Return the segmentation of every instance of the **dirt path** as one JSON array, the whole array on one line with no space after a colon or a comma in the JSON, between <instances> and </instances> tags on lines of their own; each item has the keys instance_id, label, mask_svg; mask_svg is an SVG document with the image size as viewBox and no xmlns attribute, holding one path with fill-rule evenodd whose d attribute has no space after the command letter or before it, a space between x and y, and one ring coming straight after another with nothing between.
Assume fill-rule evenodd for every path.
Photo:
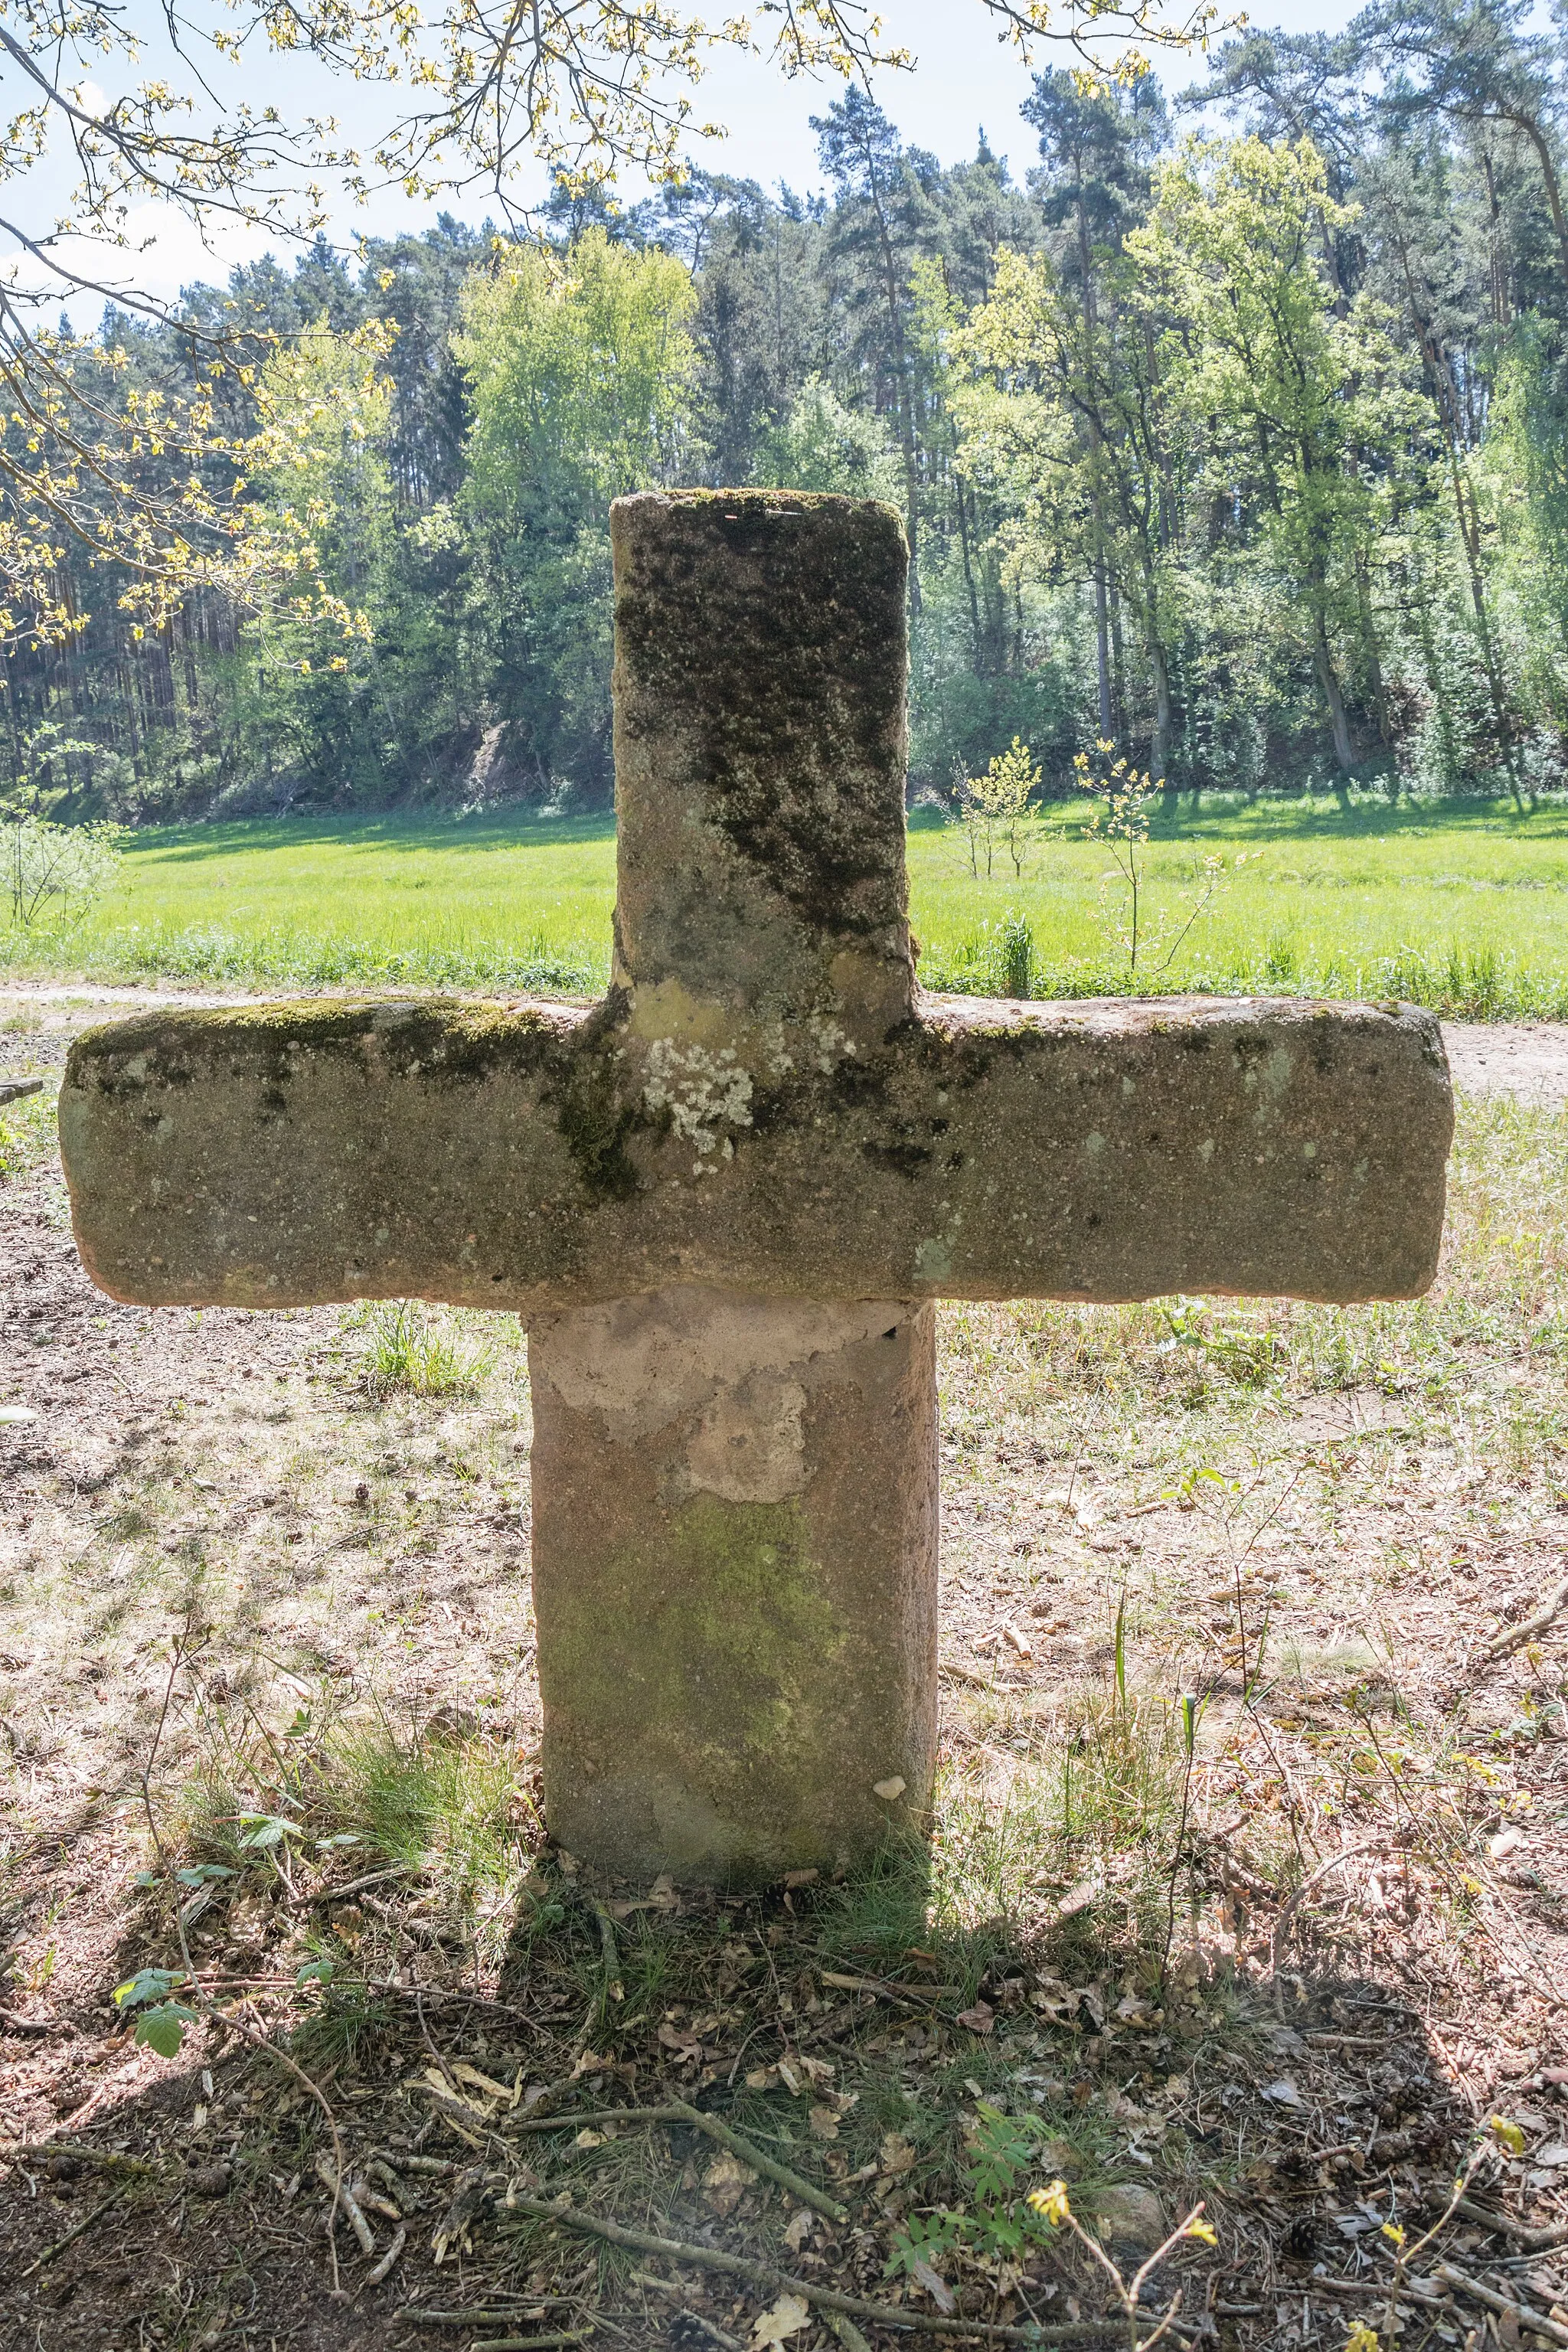
<instances>
[{"instance_id":1,"label":"dirt path","mask_svg":"<svg viewBox=\"0 0 1568 2352\"><path fill-rule=\"evenodd\" d=\"M1456 1084L1467 1092L1483 1095L1511 1093L1522 1101L1556 1107L1568 1097L1568 1024L1542 1023L1497 1024L1445 1023L1444 1038Z\"/></svg>"}]
</instances>

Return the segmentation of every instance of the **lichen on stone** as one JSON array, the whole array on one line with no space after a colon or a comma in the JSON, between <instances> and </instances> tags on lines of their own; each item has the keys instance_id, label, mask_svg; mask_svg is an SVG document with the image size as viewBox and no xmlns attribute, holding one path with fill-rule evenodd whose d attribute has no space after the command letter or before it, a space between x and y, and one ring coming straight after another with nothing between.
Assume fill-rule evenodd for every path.
<instances>
[{"instance_id":1,"label":"lichen on stone","mask_svg":"<svg viewBox=\"0 0 1568 2352\"><path fill-rule=\"evenodd\" d=\"M733 1130L752 1126L752 1080L730 1045L714 1052L698 1044L682 1045L670 1037L653 1040L647 1055L642 1100L650 1113L667 1118L672 1131L696 1153L691 1172L698 1176L715 1172L716 1158L733 1158Z\"/></svg>"}]
</instances>

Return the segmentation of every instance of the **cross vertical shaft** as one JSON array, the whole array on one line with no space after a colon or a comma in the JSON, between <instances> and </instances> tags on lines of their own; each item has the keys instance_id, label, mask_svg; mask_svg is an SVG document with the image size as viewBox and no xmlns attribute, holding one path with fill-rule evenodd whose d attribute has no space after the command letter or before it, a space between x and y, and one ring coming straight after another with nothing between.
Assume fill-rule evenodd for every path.
<instances>
[{"instance_id":1,"label":"cross vertical shaft","mask_svg":"<svg viewBox=\"0 0 1568 2352\"><path fill-rule=\"evenodd\" d=\"M832 1302L680 1286L532 1320L533 1547L548 1820L569 1848L623 1875L737 1880L857 1859L927 1804L934 1755L937 1457L933 1314L910 1301ZM752 1118L755 1077L830 1073L875 1055L913 1007L904 858L906 546L896 513L877 505L721 493L623 499L615 507L617 886L616 972L647 1098L692 1140L689 1182L716 1173Z\"/></svg>"}]
</instances>

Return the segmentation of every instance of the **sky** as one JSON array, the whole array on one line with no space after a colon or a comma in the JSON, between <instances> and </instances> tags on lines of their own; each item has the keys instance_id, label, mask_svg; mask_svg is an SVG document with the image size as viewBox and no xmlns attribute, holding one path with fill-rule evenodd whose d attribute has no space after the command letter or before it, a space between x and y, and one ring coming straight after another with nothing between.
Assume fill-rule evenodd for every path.
<instances>
[{"instance_id":1,"label":"sky","mask_svg":"<svg viewBox=\"0 0 1568 2352\"><path fill-rule=\"evenodd\" d=\"M1035 136L1017 113L1030 89L1030 70L1002 39L980 0L879 0L889 37L915 52L914 69L881 73L874 94L910 142L931 151L944 165L973 154L981 127L1020 180L1035 157ZM834 79L787 82L763 60L718 52L695 98L701 117L726 124L726 139L689 142L693 162L773 187L783 182L801 193L821 184L810 116L823 113L841 87ZM197 279L221 283L233 265L279 247L276 238L239 226L225 227L207 248L194 226L161 208L141 207L128 224L137 249L114 262L115 282L165 299ZM331 111L350 137L368 141L382 115L387 92L336 83L306 58L247 62L241 78L214 77L254 103L274 103L286 119ZM436 207L385 195L366 208L345 202L334 209L332 235L346 244L357 234L389 236L425 228L442 207L479 226L489 210L481 193ZM54 215L68 191L64 173L48 164L6 191L5 211L28 229ZM1355 11L1341 0L1267 0L1256 21L1294 32L1336 29ZM1174 54L1155 63L1168 88L1179 89L1202 77L1201 60ZM79 328L96 322L97 299L69 305ZM132 0L132 13L156 26L153 0ZM163 68L154 30L142 73ZM1068 62L1068 54L1041 47L1038 63Z\"/></svg>"}]
</instances>

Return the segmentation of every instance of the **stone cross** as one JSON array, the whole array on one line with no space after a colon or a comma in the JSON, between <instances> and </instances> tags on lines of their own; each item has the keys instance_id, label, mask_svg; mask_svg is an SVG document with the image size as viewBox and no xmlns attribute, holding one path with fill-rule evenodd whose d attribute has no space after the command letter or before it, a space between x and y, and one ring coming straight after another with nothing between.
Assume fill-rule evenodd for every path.
<instances>
[{"instance_id":1,"label":"stone cross","mask_svg":"<svg viewBox=\"0 0 1568 2352\"><path fill-rule=\"evenodd\" d=\"M1436 1266L1453 1106L1436 1023L1415 1008L1211 999L1028 1004L922 995L907 920L904 841L906 548L897 513L876 503L752 491L637 495L614 507L617 883L612 982L600 1003L315 1001L138 1017L86 1034L72 1049L59 1108L79 1252L95 1282L121 1300L262 1307L407 1296L521 1312L533 1393L532 1542L547 1822L557 1839L604 1874L740 1883L854 1861L926 1814L935 1751L938 1493L934 1298L1131 1301L1174 1292L1288 1294L1332 1302L1419 1295Z\"/></svg>"}]
</instances>

